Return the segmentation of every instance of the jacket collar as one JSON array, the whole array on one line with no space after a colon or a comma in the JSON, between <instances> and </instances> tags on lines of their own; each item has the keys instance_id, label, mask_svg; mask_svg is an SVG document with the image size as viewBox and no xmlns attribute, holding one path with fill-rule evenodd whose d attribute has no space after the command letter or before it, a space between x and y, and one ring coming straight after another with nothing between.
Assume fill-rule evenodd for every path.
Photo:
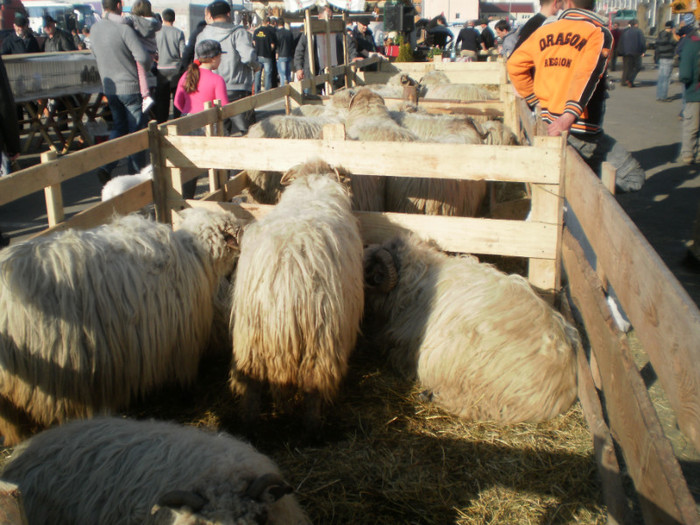
<instances>
[{"instance_id":1,"label":"jacket collar","mask_svg":"<svg viewBox=\"0 0 700 525\"><path fill-rule=\"evenodd\" d=\"M559 19L576 20L587 21L602 27L606 27L607 21L592 11L578 8L571 8L573 9L568 9L562 12Z\"/></svg>"}]
</instances>

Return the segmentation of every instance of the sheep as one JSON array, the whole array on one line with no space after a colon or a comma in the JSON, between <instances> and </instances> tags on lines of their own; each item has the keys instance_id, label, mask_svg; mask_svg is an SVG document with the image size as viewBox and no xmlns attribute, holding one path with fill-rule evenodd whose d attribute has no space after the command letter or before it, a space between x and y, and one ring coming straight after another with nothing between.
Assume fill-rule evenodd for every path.
<instances>
[{"instance_id":1,"label":"sheep","mask_svg":"<svg viewBox=\"0 0 700 525\"><path fill-rule=\"evenodd\" d=\"M364 141L391 141L410 142L418 140L417 136L410 131L397 124L391 117L382 97L364 87L357 90L351 99L346 120L346 129L347 135L350 139Z\"/></svg>"},{"instance_id":2,"label":"sheep","mask_svg":"<svg viewBox=\"0 0 700 525\"><path fill-rule=\"evenodd\" d=\"M487 88L473 84L466 84L452 83L444 72L440 71L431 71L420 80L421 90L424 94L424 98L433 99L442 99L463 101L492 100L498 99L498 94L490 92Z\"/></svg>"},{"instance_id":3,"label":"sheep","mask_svg":"<svg viewBox=\"0 0 700 525\"><path fill-rule=\"evenodd\" d=\"M415 378L439 406L458 417L503 423L538 422L552 418L568 409L577 397L575 349L581 350L578 332L536 294L525 279L516 275L507 275L471 257L450 257L411 235L404 235L366 249L364 261L366 305L366 316L377 324L376 328L367 323L365 333L374 332L373 339L389 349L390 363L410 378Z\"/></svg>"},{"instance_id":4,"label":"sheep","mask_svg":"<svg viewBox=\"0 0 700 525\"><path fill-rule=\"evenodd\" d=\"M101 201L104 202L117 196L123 193L139 184L148 180L153 180L153 168L151 164L142 169L138 174L124 175L115 177L106 183L103 187L101 193Z\"/></svg>"},{"instance_id":5,"label":"sheep","mask_svg":"<svg viewBox=\"0 0 700 525\"><path fill-rule=\"evenodd\" d=\"M284 481L276 464L249 444L224 433L219 434L166 422L132 420L116 418L97 418L92 420L71 422L38 434L17 448L3 470L2 479L17 484L21 490L29 524L84 525L150 524L155 525L275 524L302 525L311 523L292 494L292 487Z\"/></svg>"},{"instance_id":6,"label":"sheep","mask_svg":"<svg viewBox=\"0 0 700 525\"><path fill-rule=\"evenodd\" d=\"M318 160L294 167L285 174L282 182L288 185L276 207L268 214L247 228L242 244L234 289L232 317L233 360L230 377L231 390L241 395L242 418L250 424L258 418L262 386L267 383L277 401L288 398L295 392L302 393L306 407L304 419L306 430L312 433L320 428L323 404L332 402L348 369L348 359L355 345L363 308L362 245L358 222L351 212L350 198L345 187L336 180L336 174L325 162Z\"/></svg>"},{"instance_id":7,"label":"sheep","mask_svg":"<svg viewBox=\"0 0 700 525\"><path fill-rule=\"evenodd\" d=\"M6 447L17 443L34 430L73 418L83 418L122 407L169 381L187 386L196 376L199 358L208 345L213 321L214 295L221 278L232 273L239 253L238 244L244 222L227 213L196 209L183 211L184 220L178 231L135 214L115 219L112 223L89 230L70 230L18 244L0 252L0 429Z\"/></svg>"},{"instance_id":8,"label":"sheep","mask_svg":"<svg viewBox=\"0 0 700 525\"><path fill-rule=\"evenodd\" d=\"M471 119L446 115L437 115L419 112L393 111L389 113L392 119L415 134L420 141L432 142L449 143L480 144L484 138L479 131L477 126Z\"/></svg>"}]
</instances>

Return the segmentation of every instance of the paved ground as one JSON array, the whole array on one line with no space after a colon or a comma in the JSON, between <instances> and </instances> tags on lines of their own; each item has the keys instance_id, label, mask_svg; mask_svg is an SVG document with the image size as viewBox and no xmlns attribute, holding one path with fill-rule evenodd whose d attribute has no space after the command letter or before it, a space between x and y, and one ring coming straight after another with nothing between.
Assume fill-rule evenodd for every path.
<instances>
[{"instance_id":1,"label":"paved ground","mask_svg":"<svg viewBox=\"0 0 700 525\"><path fill-rule=\"evenodd\" d=\"M672 82L668 96L675 98L671 103L656 102L656 80L658 73L650 58L644 58L645 69L637 76L638 87L632 88L619 86L620 71L610 73L615 86L608 101L605 123L605 131L614 137L630 151L646 171L647 181L640 191L616 196L618 201L697 304L700 305L700 273L690 270L682 263L686 250L686 244L690 238L692 223L700 201L700 166L686 166L676 162L680 148L681 123L678 117L682 104L681 99L682 85L678 82Z\"/></svg>"}]
</instances>

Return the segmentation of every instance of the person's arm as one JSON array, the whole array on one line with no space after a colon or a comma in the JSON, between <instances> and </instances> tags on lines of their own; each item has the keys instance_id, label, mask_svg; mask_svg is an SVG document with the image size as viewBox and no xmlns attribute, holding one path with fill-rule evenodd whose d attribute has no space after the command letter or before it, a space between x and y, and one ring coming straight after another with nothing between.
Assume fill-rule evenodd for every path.
<instances>
[{"instance_id":1,"label":"person's arm","mask_svg":"<svg viewBox=\"0 0 700 525\"><path fill-rule=\"evenodd\" d=\"M294 70L296 75L297 80L302 80L304 77L304 64L307 58L306 47L306 39L304 34L302 34L298 41L297 45L295 49L293 61Z\"/></svg>"},{"instance_id":2,"label":"person's arm","mask_svg":"<svg viewBox=\"0 0 700 525\"><path fill-rule=\"evenodd\" d=\"M124 23L123 41L131 53L135 61L143 66L144 70L148 70L150 62L150 58L149 55L142 45L136 31Z\"/></svg>"},{"instance_id":3,"label":"person's arm","mask_svg":"<svg viewBox=\"0 0 700 525\"><path fill-rule=\"evenodd\" d=\"M72 37L68 34L64 33L61 34L62 44L62 50L65 51L73 51L77 50Z\"/></svg>"},{"instance_id":4,"label":"person's arm","mask_svg":"<svg viewBox=\"0 0 700 525\"><path fill-rule=\"evenodd\" d=\"M695 71L697 60L697 49L692 45L692 41L690 44L686 41L680 53L679 70L679 79L686 87L693 83L696 75ZM683 38L687 39L690 37L686 36Z\"/></svg>"},{"instance_id":5,"label":"person's arm","mask_svg":"<svg viewBox=\"0 0 700 525\"><path fill-rule=\"evenodd\" d=\"M187 97L184 87L186 79L187 73L186 71L180 78L178 82L175 94L173 100L173 104L179 111L184 112L185 110L185 105Z\"/></svg>"},{"instance_id":6,"label":"person's arm","mask_svg":"<svg viewBox=\"0 0 700 525\"><path fill-rule=\"evenodd\" d=\"M185 46L186 46L185 42L184 33L180 31L177 38L177 43L178 53L181 58L183 57L185 50Z\"/></svg>"},{"instance_id":7,"label":"person's arm","mask_svg":"<svg viewBox=\"0 0 700 525\"><path fill-rule=\"evenodd\" d=\"M239 54L241 62L254 69L259 66L257 59L257 53L249 35L243 27L240 27L234 31L231 37L233 40L234 48Z\"/></svg>"}]
</instances>

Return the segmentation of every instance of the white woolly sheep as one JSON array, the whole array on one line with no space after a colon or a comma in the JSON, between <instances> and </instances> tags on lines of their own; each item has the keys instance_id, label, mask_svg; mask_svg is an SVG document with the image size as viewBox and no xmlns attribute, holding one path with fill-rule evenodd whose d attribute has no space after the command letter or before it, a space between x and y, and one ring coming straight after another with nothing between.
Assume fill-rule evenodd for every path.
<instances>
[{"instance_id":1,"label":"white woolly sheep","mask_svg":"<svg viewBox=\"0 0 700 525\"><path fill-rule=\"evenodd\" d=\"M231 322L233 334L233 359L230 382L232 390L242 395L242 417L250 423L259 415L260 395L263 385L268 384L277 400L290 399L295 392L303 393L306 406L305 423L308 432L319 428L322 405L333 400L346 373L350 354L355 345L363 309L362 244L358 223L351 211L350 196L331 168L323 161L313 161L294 168L285 174L283 183L289 184L276 207L268 214L248 227L242 243L235 284Z\"/></svg>"},{"instance_id":2,"label":"white woolly sheep","mask_svg":"<svg viewBox=\"0 0 700 525\"><path fill-rule=\"evenodd\" d=\"M563 413L577 397L576 362L574 348L580 348L578 332L535 293L525 279L516 275L507 275L471 257L450 257L412 236L401 236L385 243L368 247L365 252L366 316L377 323L377 342L389 349L390 361L398 370L418 381L431 394L434 401L449 412L463 418L509 423L542 421Z\"/></svg>"},{"instance_id":3,"label":"white woolly sheep","mask_svg":"<svg viewBox=\"0 0 700 525\"><path fill-rule=\"evenodd\" d=\"M274 115L263 120L250 127L248 134L248 138L273 138L296 139L318 139L322 138L323 125L341 122L340 117L332 112L328 111L321 115L313 116Z\"/></svg>"},{"instance_id":4,"label":"white woolly sheep","mask_svg":"<svg viewBox=\"0 0 700 525\"><path fill-rule=\"evenodd\" d=\"M249 524L305 525L311 523L292 494L292 488L283 479L276 464L249 444L224 433L218 434L165 422L128 420L116 418L99 418L88 421L73 421L35 436L17 448L3 470L2 479L17 484L21 490L29 524L90 525L144 524L149 525L194 525Z\"/></svg>"},{"instance_id":5,"label":"white woolly sheep","mask_svg":"<svg viewBox=\"0 0 700 525\"><path fill-rule=\"evenodd\" d=\"M127 406L129 402L168 382L187 385L195 378L199 359L209 342L213 318L213 297L221 277L232 273L239 252L238 242L243 222L228 213L196 209L183 211L183 223L178 231L136 215L118 218L112 223L89 230L70 230L20 243L0 252L0 429L6 446L15 444L34 429Z\"/></svg>"},{"instance_id":6,"label":"white woolly sheep","mask_svg":"<svg viewBox=\"0 0 700 525\"><path fill-rule=\"evenodd\" d=\"M424 98L431 99L440 99L464 101L489 100L493 100L498 99L498 94L492 92L487 88L473 84L468 84L452 83L447 75L441 71L431 71L420 80L421 90L424 94Z\"/></svg>"},{"instance_id":7,"label":"white woolly sheep","mask_svg":"<svg viewBox=\"0 0 700 525\"><path fill-rule=\"evenodd\" d=\"M141 170L138 174L124 175L115 177L109 181L103 186L101 194L101 201L104 202L121 194L141 183L153 179L153 170L152 165L148 165Z\"/></svg>"},{"instance_id":8,"label":"white woolly sheep","mask_svg":"<svg viewBox=\"0 0 700 525\"><path fill-rule=\"evenodd\" d=\"M468 118L445 115L438 115L420 112L391 111L390 115L398 124L408 129L415 134L420 141L446 143L480 144L484 138L473 121Z\"/></svg>"},{"instance_id":9,"label":"white woolly sheep","mask_svg":"<svg viewBox=\"0 0 700 525\"><path fill-rule=\"evenodd\" d=\"M398 125L391 117L382 97L366 87L362 87L355 92L350 101L346 123L346 131L349 139L364 141L416 141L417 137L409 130Z\"/></svg>"}]
</instances>

